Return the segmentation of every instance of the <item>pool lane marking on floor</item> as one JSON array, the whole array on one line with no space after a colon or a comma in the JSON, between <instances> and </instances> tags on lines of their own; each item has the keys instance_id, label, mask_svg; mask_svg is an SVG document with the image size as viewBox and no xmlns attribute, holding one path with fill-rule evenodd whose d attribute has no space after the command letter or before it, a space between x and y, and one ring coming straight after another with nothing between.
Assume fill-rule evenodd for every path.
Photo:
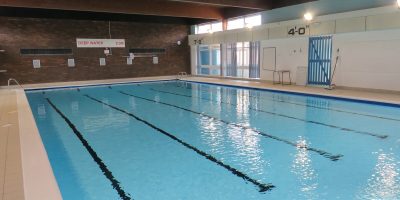
<instances>
[{"instance_id":1,"label":"pool lane marking on floor","mask_svg":"<svg viewBox=\"0 0 400 200\"><path fill-rule=\"evenodd\" d=\"M247 107L251 110L277 116L296 120L305 122L324 126L337 129L348 132L354 133L371 136L374 137L381 139L385 139L389 136L387 135L377 134L369 132L363 131L358 131L353 129L340 127L338 126L324 123L310 120L307 120L295 117L282 114L263 110L255 108L252 107L248 105ZM196 98L212 102L216 102L217 103L230 105L237 106L237 104L220 101L217 101L206 98L204 98L196 96L182 94L171 92L159 90L152 88L149 89L158 92L165 93L173 95L186 97L191 98Z\"/></svg>"},{"instance_id":2,"label":"pool lane marking on floor","mask_svg":"<svg viewBox=\"0 0 400 200\"><path fill-rule=\"evenodd\" d=\"M254 129L250 127L245 126L235 123L226 121L209 115L192 110L175 105L159 101L155 101L147 98L141 97L121 91L118 91L122 94L140 99L145 100L156 103L165 105L183 110L206 117L215 121L218 121L228 125L230 125L246 130L250 130L258 134L271 139L288 144L297 148L302 148L319 154L320 155L333 161L338 161L344 155L339 154L335 155L331 153L322 150L307 146L299 146L298 144L282 138Z\"/></svg>"},{"instance_id":3,"label":"pool lane marking on floor","mask_svg":"<svg viewBox=\"0 0 400 200\"><path fill-rule=\"evenodd\" d=\"M124 191L120 185L120 182L114 177L112 173L105 164L88 142L83 136L82 134L70 120L61 112L49 98L45 98L50 105L64 120L72 130L79 140L89 153L93 159L99 167L105 176L111 183L112 187L115 189L122 200L129 200L133 199L130 195L130 194Z\"/></svg>"},{"instance_id":4,"label":"pool lane marking on floor","mask_svg":"<svg viewBox=\"0 0 400 200\"><path fill-rule=\"evenodd\" d=\"M364 116L368 117L381 119L393 121L400 121L400 119L393 118L380 116L368 114L360 113L349 111L344 110L335 108L327 108L316 106L306 104L298 103L292 101L278 100L273 98L267 97L268 98L263 98L251 95L249 95L249 97L259 99L269 100L277 102L285 103L294 105L308 107L324 110L330 110L332 111L346 113L356 115ZM184 89L191 90L190 88L178 86L174 86L177 87L182 88ZM203 89L203 88L199 89L206 92L210 92L208 91ZM220 90L216 90L220 92L222 91Z\"/></svg>"},{"instance_id":5,"label":"pool lane marking on floor","mask_svg":"<svg viewBox=\"0 0 400 200\"><path fill-rule=\"evenodd\" d=\"M190 144L182 140L170 133L139 117L132 113L100 100L95 98L88 95L83 95L90 99L101 104L108 106L113 109L123 113L141 122L159 132L173 140L177 142L207 159L228 170L229 171L233 174L253 184L259 188L259 192L264 192L269 191L275 187L275 186L270 183L264 183L260 182L257 180L250 177L244 173L229 165L219 160L213 156L203 151L198 149Z\"/></svg>"}]
</instances>

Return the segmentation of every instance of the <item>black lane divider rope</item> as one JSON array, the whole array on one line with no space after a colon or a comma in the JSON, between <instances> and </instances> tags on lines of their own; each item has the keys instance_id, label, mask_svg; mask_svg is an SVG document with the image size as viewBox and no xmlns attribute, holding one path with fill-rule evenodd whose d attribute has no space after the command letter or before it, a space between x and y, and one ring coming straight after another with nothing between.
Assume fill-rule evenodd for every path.
<instances>
[{"instance_id":1,"label":"black lane divider rope","mask_svg":"<svg viewBox=\"0 0 400 200\"><path fill-rule=\"evenodd\" d=\"M112 187L115 189L122 200L130 200L134 198L131 198L129 193L127 193L121 188L120 183L113 175L112 173L107 167L102 160L97 154L80 132L72 122L57 108L49 98L46 98L47 101L54 110L61 116L81 142L86 149L88 151L92 158L97 164L105 176L111 183Z\"/></svg>"},{"instance_id":2,"label":"black lane divider rope","mask_svg":"<svg viewBox=\"0 0 400 200\"><path fill-rule=\"evenodd\" d=\"M104 105L108 106L133 118L143 123L173 140L179 143L187 148L192 150L198 154L209 160L226 169L232 173L233 174L253 184L259 188L259 192L265 192L270 190L275 187L275 186L269 183L266 184L258 181L250 177L244 173L234 168L229 165L224 163L211 155L201 150L200 150L186 142L158 127L145 120L140 118L132 113L129 112L110 104L104 102L88 95L83 95L90 99Z\"/></svg>"},{"instance_id":3,"label":"black lane divider rope","mask_svg":"<svg viewBox=\"0 0 400 200\"><path fill-rule=\"evenodd\" d=\"M145 100L159 104L161 104L176 108L183 110L203 116L213 120L221 122L225 124L234 126L240 128L244 130L250 130L262 136L281 142L283 142L289 145L293 146L297 148L302 148L319 154L320 155L333 161L338 161L344 155L339 154L335 155L331 153L322 150L307 146L301 146L294 142L284 139L278 137L252 128L247 126L245 126L235 123L226 121L206 114L195 111L175 105L149 99L130 94L120 91L118 91L122 94L140 99Z\"/></svg>"},{"instance_id":4,"label":"black lane divider rope","mask_svg":"<svg viewBox=\"0 0 400 200\"><path fill-rule=\"evenodd\" d=\"M286 115L267 111L254 108L248 106L249 109L255 111L277 116L296 120L305 122L324 126L337 129L348 132L356 133L371 136L382 139L386 139L389 135L384 135L363 131L359 131L348 128L345 128L334 125L324 123L310 120L307 120ZM207 98L205 98L189 95L181 94L170 92L158 90L151 88L149 89L158 92L170 94L180 96L191 98L196 98L212 102L216 102L217 103L230 105L237 106L237 104L219 101L212 100Z\"/></svg>"},{"instance_id":5,"label":"black lane divider rope","mask_svg":"<svg viewBox=\"0 0 400 200\"><path fill-rule=\"evenodd\" d=\"M249 97L254 98L268 100L289 104L300 106L309 107L324 110L328 110L350 114L356 115L369 117L387 120L396 121L400 121L400 119L393 118L380 116L368 114L353 112L340 109L332 108L327 108L316 106L306 104L298 103L291 101L279 100L272 98L261 98L256 96L250 95L249 96ZM190 88L178 86L174 86L176 87L183 88L189 90L190 90ZM210 92L206 90L202 89L201 90L208 92Z\"/></svg>"}]
</instances>

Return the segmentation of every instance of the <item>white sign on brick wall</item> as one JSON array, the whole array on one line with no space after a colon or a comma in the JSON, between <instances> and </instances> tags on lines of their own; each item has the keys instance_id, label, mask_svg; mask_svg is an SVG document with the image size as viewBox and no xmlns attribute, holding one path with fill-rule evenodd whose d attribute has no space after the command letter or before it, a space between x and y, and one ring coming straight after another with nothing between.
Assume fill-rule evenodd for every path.
<instances>
[{"instance_id":1,"label":"white sign on brick wall","mask_svg":"<svg viewBox=\"0 0 400 200\"><path fill-rule=\"evenodd\" d=\"M80 48L121 48L125 48L125 39L92 39L82 38L78 38L76 39L77 47Z\"/></svg>"}]
</instances>

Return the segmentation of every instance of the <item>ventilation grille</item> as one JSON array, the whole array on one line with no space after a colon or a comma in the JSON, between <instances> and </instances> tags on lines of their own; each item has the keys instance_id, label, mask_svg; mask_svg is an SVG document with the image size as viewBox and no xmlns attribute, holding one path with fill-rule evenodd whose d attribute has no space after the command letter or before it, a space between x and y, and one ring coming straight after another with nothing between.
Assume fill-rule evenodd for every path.
<instances>
[{"instance_id":1,"label":"ventilation grille","mask_svg":"<svg viewBox=\"0 0 400 200\"><path fill-rule=\"evenodd\" d=\"M165 54L166 50L167 49L157 48L147 48L149 49L141 48L131 48L133 49L129 49L129 53L140 54Z\"/></svg>"},{"instance_id":2,"label":"ventilation grille","mask_svg":"<svg viewBox=\"0 0 400 200\"><path fill-rule=\"evenodd\" d=\"M72 55L72 49L20 49L20 54L23 55Z\"/></svg>"}]
</instances>

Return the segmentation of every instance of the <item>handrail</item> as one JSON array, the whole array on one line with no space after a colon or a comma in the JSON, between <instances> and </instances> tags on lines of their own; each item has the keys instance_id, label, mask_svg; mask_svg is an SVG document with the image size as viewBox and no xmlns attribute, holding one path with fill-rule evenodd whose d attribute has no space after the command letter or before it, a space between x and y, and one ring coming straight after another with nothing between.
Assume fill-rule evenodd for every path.
<instances>
[{"instance_id":1,"label":"handrail","mask_svg":"<svg viewBox=\"0 0 400 200\"><path fill-rule=\"evenodd\" d=\"M176 78L179 79L185 77L187 77L189 75L185 72L180 72L178 73Z\"/></svg>"},{"instance_id":2,"label":"handrail","mask_svg":"<svg viewBox=\"0 0 400 200\"><path fill-rule=\"evenodd\" d=\"M8 87L10 87L11 82L14 81L19 87L23 88L16 79L12 78L8 79Z\"/></svg>"}]
</instances>

